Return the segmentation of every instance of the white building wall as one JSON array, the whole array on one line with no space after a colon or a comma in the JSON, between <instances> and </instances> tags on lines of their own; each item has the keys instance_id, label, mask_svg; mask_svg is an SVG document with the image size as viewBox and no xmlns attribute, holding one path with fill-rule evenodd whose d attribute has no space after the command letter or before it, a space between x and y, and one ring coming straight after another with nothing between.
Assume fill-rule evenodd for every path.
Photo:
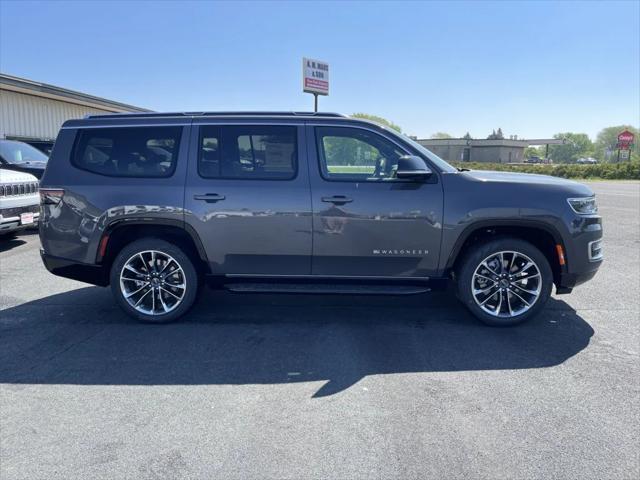
<instances>
[{"instance_id":1,"label":"white building wall","mask_svg":"<svg viewBox=\"0 0 640 480\"><path fill-rule=\"evenodd\" d=\"M9 136L14 136L43 139L55 139L63 122L69 119L81 118L88 114L101 114L110 113L114 110L104 110L21 93L2 89L0 93L0 139Z\"/></svg>"}]
</instances>

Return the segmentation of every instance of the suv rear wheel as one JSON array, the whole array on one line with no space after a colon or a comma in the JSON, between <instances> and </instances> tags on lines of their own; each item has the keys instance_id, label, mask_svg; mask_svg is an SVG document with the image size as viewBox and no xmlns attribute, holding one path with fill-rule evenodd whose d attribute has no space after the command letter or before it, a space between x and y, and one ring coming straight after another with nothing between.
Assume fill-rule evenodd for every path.
<instances>
[{"instance_id":1,"label":"suv rear wheel","mask_svg":"<svg viewBox=\"0 0 640 480\"><path fill-rule=\"evenodd\" d=\"M458 296L466 307L479 319L485 323L494 326L505 326L518 324L534 316L543 308L551 293L553 282L552 270L545 256L536 247L525 241L515 238L501 238L480 245L472 249L463 260L456 274Z\"/></svg>"},{"instance_id":2,"label":"suv rear wheel","mask_svg":"<svg viewBox=\"0 0 640 480\"><path fill-rule=\"evenodd\" d=\"M112 291L118 303L125 312L140 321L151 323L165 323L175 320L185 314L195 301L198 289L198 277L192 261L184 251L176 245L157 238L145 238L133 242L122 249L114 260L110 274L110 280Z\"/></svg>"}]
</instances>

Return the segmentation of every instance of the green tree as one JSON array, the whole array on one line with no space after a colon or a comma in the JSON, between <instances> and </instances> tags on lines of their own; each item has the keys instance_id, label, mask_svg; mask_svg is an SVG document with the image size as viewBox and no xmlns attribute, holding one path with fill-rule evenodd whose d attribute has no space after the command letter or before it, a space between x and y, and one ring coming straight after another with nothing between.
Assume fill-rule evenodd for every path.
<instances>
[{"instance_id":1,"label":"green tree","mask_svg":"<svg viewBox=\"0 0 640 480\"><path fill-rule=\"evenodd\" d=\"M544 147L536 147L530 146L525 149L524 154L524 159L534 157L544 158L545 152Z\"/></svg>"},{"instance_id":2,"label":"green tree","mask_svg":"<svg viewBox=\"0 0 640 480\"><path fill-rule=\"evenodd\" d=\"M639 133L638 128L628 125L622 125L603 128L598 134L594 146L594 157L602 162L607 161L616 161L617 157L617 152L616 147L618 134L627 129L635 135L635 144L636 144L632 150L631 157L632 160L636 160L640 159L637 146L639 139L638 137Z\"/></svg>"},{"instance_id":3,"label":"green tree","mask_svg":"<svg viewBox=\"0 0 640 480\"><path fill-rule=\"evenodd\" d=\"M501 128L498 128L497 133L495 129L492 132L487 138L487 139L492 140L500 140L504 139L504 136L502 131Z\"/></svg>"},{"instance_id":4,"label":"green tree","mask_svg":"<svg viewBox=\"0 0 640 480\"><path fill-rule=\"evenodd\" d=\"M453 136L445 132L437 132L430 136L431 139L449 139L453 138Z\"/></svg>"},{"instance_id":5,"label":"green tree","mask_svg":"<svg viewBox=\"0 0 640 480\"><path fill-rule=\"evenodd\" d=\"M574 163L579 158L593 156L594 152L594 147L592 142L588 135L583 133L577 133L568 132L555 134L552 138L559 139L564 139L566 143L559 145L549 145L549 157L556 163Z\"/></svg>"},{"instance_id":6,"label":"green tree","mask_svg":"<svg viewBox=\"0 0 640 480\"><path fill-rule=\"evenodd\" d=\"M373 165L379 157L379 153L377 149L365 143L355 139L346 137L324 137L324 147L327 164L330 169L334 166Z\"/></svg>"},{"instance_id":7,"label":"green tree","mask_svg":"<svg viewBox=\"0 0 640 480\"><path fill-rule=\"evenodd\" d=\"M382 117L374 115L363 113L356 113L352 114L352 118L359 118L371 121L393 129L400 133L402 132L401 127L394 123Z\"/></svg>"},{"instance_id":8,"label":"green tree","mask_svg":"<svg viewBox=\"0 0 640 480\"><path fill-rule=\"evenodd\" d=\"M467 140L471 140L472 138L469 132L467 132L464 136L463 138Z\"/></svg>"}]
</instances>

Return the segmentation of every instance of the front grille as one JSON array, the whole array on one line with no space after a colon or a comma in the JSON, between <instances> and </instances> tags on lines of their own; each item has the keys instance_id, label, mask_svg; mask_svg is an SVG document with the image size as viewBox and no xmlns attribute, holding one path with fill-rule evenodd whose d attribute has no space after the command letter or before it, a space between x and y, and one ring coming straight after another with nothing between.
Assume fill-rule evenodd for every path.
<instances>
[{"instance_id":1,"label":"front grille","mask_svg":"<svg viewBox=\"0 0 640 480\"><path fill-rule=\"evenodd\" d=\"M27 183L12 184L0 185L0 197L5 197L23 195L28 195L33 194L37 192L39 187L37 182L31 182Z\"/></svg>"}]
</instances>

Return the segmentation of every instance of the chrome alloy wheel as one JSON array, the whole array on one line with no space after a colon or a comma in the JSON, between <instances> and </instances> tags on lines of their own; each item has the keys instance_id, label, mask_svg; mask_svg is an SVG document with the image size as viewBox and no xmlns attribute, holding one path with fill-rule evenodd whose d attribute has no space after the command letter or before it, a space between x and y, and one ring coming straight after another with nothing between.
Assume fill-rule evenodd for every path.
<instances>
[{"instance_id":1,"label":"chrome alloy wheel","mask_svg":"<svg viewBox=\"0 0 640 480\"><path fill-rule=\"evenodd\" d=\"M487 313L496 317L511 318L522 314L530 309L536 302L540 296L542 288L542 280L540 270L536 263L529 257L521 253L513 251L500 251L485 258L474 271L471 282L472 293L475 301L480 308Z\"/></svg>"},{"instance_id":2,"label":"chrome alloy wheel","mask_svg":"<svg viewBox=\"0 0 640 480\"><path fill-rule=\"evenodd\" d=\"M147 315L161 315L171 312L182 302L187 288L185 275L183 269L174 258L163 252L152 250L147 250L135 254L127 260L120 273L120 289L123 296L129 304L137 311Z\"/></svg>"}]
</instances>

